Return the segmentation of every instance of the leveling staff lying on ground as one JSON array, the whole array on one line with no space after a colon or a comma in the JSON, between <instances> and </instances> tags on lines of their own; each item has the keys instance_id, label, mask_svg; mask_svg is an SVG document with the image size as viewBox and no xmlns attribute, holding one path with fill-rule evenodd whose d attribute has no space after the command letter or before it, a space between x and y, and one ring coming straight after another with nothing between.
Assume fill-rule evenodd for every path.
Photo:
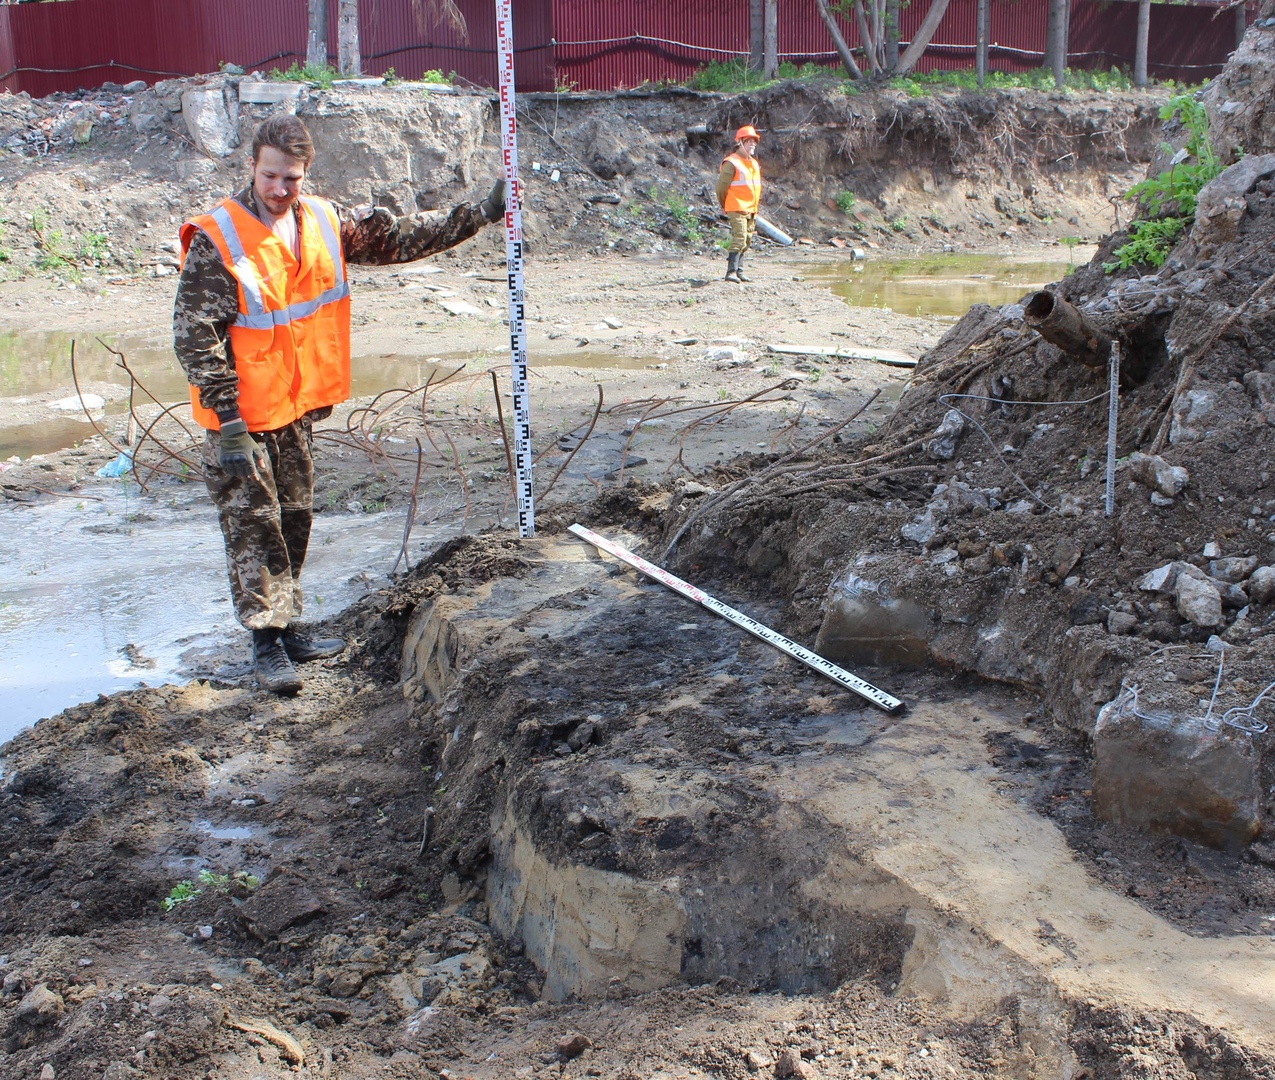
<instances>
[{"instance_id":1,"label":"leveling staff lying on ground","mask_svg":"<svg viewBox=\"0 0 1275 1080\"><path fill-rule=\"evenodd\" d=\"M455 246L504 215L504 181L480 204L396 217L384 208L347 209L301 192L316 150L304 124L292 114L279 114L261 123L254 136L249 186L181 227L183 262L174 311L175 350L190 383L193 417L207 430L202 456L207 485L220 515L236 617L252 633L254 669L261 686L277 694L296 694L303 684L292 664L336 655L345 648L341 639L314 640L292 624L303 608L299 578L311 531L313 483L310 429L350 392L349 290L345 263L384 264L415 261Z\"/></svg>"}]
</instances>

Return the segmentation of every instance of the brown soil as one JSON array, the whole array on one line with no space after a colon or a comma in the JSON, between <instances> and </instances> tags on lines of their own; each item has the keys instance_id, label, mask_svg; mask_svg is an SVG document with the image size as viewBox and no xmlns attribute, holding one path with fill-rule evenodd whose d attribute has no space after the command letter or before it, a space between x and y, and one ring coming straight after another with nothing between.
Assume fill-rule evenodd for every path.
<instances>
[{"instance_id":1,"label":"brown soil","mask_svg":"<svg viewBox=\"0 0 1275 1080\"><path fill-rule=\"evenodd\" d=\"M799 280L809 248L757 257L755 285L729 288L644 177L693 194L717 154L685 146L689 119L724 130L745 117L791 135L773 172L779 224L819 241L856 232L822 202L844 185L874 199L856 234L877 243L957 244L1099 232L1111 155L1146 160L1153 140L1145 98L845 102L798 87L736 100L666 96L535 100L524 154L562 172L577 199L544 195L532 268L533 354L603 349L642 366L536 370L538 448L587 425L602 385L596 476L569 477L540 505L540 537L520 542L507 529L456 538L331 623L352 642L345 657L310 667L299 699L271 699L244 677L117 694L43 721L5 746L0 857L5 1076L26 1077L461 1077L1261 1077L1275 1070L1269 1007L1271 872L1261 844L1239 857L1095 820L1087 739L1095 705L1115 695L1122 663L1201 636L1169 610L1145 611L1132 637L1100 628L1143 569L1194 556L1207 539L1273 561L1250 504L1263 501L1266 423L1237 380L1270 360L1257 308L1203 352L1195 376L1220 390L1216 430L1165 455L1190 465L1189 496L1155 512L1122 490L1116 519L1102 519L1076 464L1102 453L1101 411L970 407L990 439L968 431L955 459L935 463L912 444L938 427L953 392L1041 402L1093 398L1102 380L986 308L953 326L854 309ZM476 358L410 421L382 418L394 438L434 440L435 511L470 527L507 522L508 502L486 368L501 366L501 313L452 320L421 300L416 282L443 282L481 308L497 298L498 239L490 233L425 279L367 270L355 282L366 353ZM816 638L830 581L857 552L928 612L929 666L918 672L856 660L857 672L908 697L912 712L890 717L588 551L562 532L575 519L621 539L682 573L802 642ZM1258 187L1234 236L1206 256L1185 248L1155 284L1176 306L1136 321L1110 309L1136 372L1122 399L1122 454L1150 441L1179 365L1269 275L1270 191ZM189 188L175 195L173 160L207 162L176 139L168 116L140 144L127 124L90 146L20 163L9 216L48 203L73 231L119 196L178 218L230 184L231 167L189 168ZM162 333L171 284L85 266L75 290L32 277L5 284L7 328ZM840 422L876 389L898 396L891 369L863 360L769 367L758 345L781 337L928 352L894 412L883 405L780 470L761 471ZM322 445L320 501L408 500L414 478L345 414ZM1040 503L1081 495L1088 515L988 513L945 522L924 549L898 535L944 480L1010 491L1006 460ZM114 451L100 443L7 470L10 499L71 490ZM1261 685L1269 639L1260 606L1230 638L1240 679ZM1113 295L1096 261L1061 286L1075 303ZM751 365L720 369L703 347L739 337ZM28 132L65 102L5 102ZM539 875L558 915L538 920L525 883ZM736 406L717 424L688 423L769 386L771 402ZM1012 585L970 563L996 549L1015 570ZM336 94L306 105L320 121L353 106ZM113 251L145 232L106 215ZM1082 549L1080 573L1055 573L1064 541ZM203 890L164 911L161 902L185 878ZM980 635L999 626L1016 644L998 653ZM1197 691L1206 668L1191 661L1176 676ZM1123 139L1085 139L1115 115ZM582 920L567 917L572 888L589 897ZM633 418L665 421L629 441ZM582 201L615 190L631 207ZM9 261L29 271L38 249ZM440 180L434 201L460 197Z\"/></svg>"}]
</instances>

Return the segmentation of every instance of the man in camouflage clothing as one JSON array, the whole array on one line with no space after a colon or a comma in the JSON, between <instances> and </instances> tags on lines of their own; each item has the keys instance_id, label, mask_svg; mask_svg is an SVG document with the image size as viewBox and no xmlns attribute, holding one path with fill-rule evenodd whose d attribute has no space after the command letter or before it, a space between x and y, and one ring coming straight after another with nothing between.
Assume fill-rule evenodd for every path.
<instances>
[{"instance_id":1,"label":"man in camouflage clothing","mask_svg":"<svg viewBox=\"0 0 1275 1080\"><path fill-rule=\"evenodd\" d=\"M295 694L303 685L292 663L339 655L345 645L340 639L315 640L292 625L303 604L299 578L310 535L313 497L312 424L331 415L332 405L312 409L278 429L250 431L240 412L241 381L232 347L232 327L248 322L241 308L241 285L252 292L252 278L210 238L212 218L200 218L182 228L186 251L174 308L175 351L202 409L216 413L216 429L209 427L201 453L207 486L218 511L226 547L231 590L237 618L253 635L253 659L258 682L275 693ZM339 244L347 262L375 265L413 261L452 248L504 214L503 180L480 205L460 205L449 212L424 212L397 217L385 208L329 206L339 224ZM262 123L254 137L250 183L233 197L240 207L252 215L292 252L296 262L284 262L281 273L295 275L302 256L302 222L307 220L300 204L301 188L315 152L307 130L297 117L282 113ZM292 281L265 282L287 292ZM348 359L348 314L342 345Z\"/></svg>"}]
</instances>

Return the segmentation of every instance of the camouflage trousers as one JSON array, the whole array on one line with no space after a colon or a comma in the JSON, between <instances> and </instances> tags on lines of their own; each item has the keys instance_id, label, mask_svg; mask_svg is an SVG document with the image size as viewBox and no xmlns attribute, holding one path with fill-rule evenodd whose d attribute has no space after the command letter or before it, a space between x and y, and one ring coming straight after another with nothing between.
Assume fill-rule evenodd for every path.
<instances>
[{"instance_id":1,"label":"camouflage trousers","mask_svg":"<svg viewBox=\"0 0 1275 1080\"><path fill-rule=\"evenodd\" d=\"M225 543L229 578L236 617L249 630L287 627L302 611L302 594L299 579L309 540L313 516L312 420L308 415L284 428L252 436L265 448L268 464L258 477L243 478L227 475L219 465L220 433L208 430L202 450L202 461L208 490L217 508Z\"/></svg>"},{"instance_id":2,"label":"camouflage trousers","mask_svg":"<svg viewBox=\"0 0 1275 1080\"><path fill-rule=\"evenodd\" d=\"M752 240L756 232L756 215L742 212L728 212L726 215L729 223L730 235L729 252L742 254L750 249Z\"/></svg>"}]
</instances>

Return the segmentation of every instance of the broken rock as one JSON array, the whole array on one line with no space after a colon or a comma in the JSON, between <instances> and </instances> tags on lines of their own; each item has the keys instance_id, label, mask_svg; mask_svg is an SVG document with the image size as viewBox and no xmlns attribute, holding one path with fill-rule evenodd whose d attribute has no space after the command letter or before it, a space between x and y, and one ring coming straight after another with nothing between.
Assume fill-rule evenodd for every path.
<instances>
[{"instance_id":1,"label":"broken rock","mask_svg":"<svg viewBox=\"0 0 1275 1080\"><path fill-rule=\"evenodd\" d=\"M1247 595L1252 602L1262 604L1268 603L1275 598L1275 566L1263 566L1256 569L1247 581Z\"/></svg>"},{"instance_id":2,"label":"broken rock","mask_svg":"<svg viewBox=\"0 0 1275 1080\"><path fill-rule=\"evenodd\" d=\"M17 1007L15 1013L16 1019L32 1026L45 1026L55 1023L63 1014L65 1010L64 999L58 994L48 989L44 983L39 983L27 993Z\"/></svg>"},{"instance_id":3,"label":"broken rock","mask_svg":"<svg viewBox=\"0 0 1275 1080\"><path fill-rule=\"evenodd\" d=\"M1254 556L1248 557L1229 557L1211 560L1209 566L1209 575L1220 581L1233 584L1241 582L1257 569L1258 559Z\"/></svg>"},{"instance_id":4,"label":"broken rock","mask_svg":"<svg viewBox=\"0 0 1275 1080\"><path fill-rule=\"evenodd\" d=\"M1179 396L1174 406L1170 432L1170 442L1175 445L1198 440L1205 434L1202 421L1213 412L1217 401L1216 395L1212 390L1200 389L1192 389Z\"/></svg>"},{"instance_id":5,"label":"broken rock","mask_svg":"<svg viewBox=\"0 0 1275 1080\"><path fill-rule=\"evenodd\" d=\"M1159 456L1134 453L1129 458L1130 477L1136 481L1166 497L1171 498L1181 493L1189 481L1189 472L1185 467L1172 465Z\"/></svg>"},{"instance_id":6,"label":"broken rock","mask_svg":"<svg viewBox=\"0 0 1275 1080\"><path fill-rule=\"evenodd\" d=\"M1206 580L1202 580L1181 572L1178 576L1174 589L1175 604L1181 617L1196 626L1207 628L1215 628L1223 625L1224 620L1221 595L1216 587Z\"/></svg>"},{"instance_id":7,"label":"broken rock","mask_svg":"<svg viewBox=\"0 0 1275 1080\"><path fill-rule=\"evenodd\" d=\"M565 1060L572 1060L594 1045L588 1037L580 1033L573 1033L558 1039L556 1047L557 1053Z\"/></svg>"},{"instance_id":8,"label":"broken rock","mask_svg":"<svg viewBox=\"0 0 1275 1080\"><path fill-rule=\"evenodd\" d=\"M775 1064L774 1075L778 1080L785 1078L797 1078L797 1080L817 1080L818 1074L812 1065L804 1061L797 1050L789 1048L781 1052Z\"/></svg>"},{"instance_id":9,"label":"broken rock","mask_svg":"<svg viewBox=\"0 0 1275 1080\"><path fill-rule=\"evenodd\" d=\"M965 420L963 414L955 409L950 409L930 440L925 443L925 452L933 460L950 460L954 457L959 440L965 428Z\"/></svg>"}]
</instances>

